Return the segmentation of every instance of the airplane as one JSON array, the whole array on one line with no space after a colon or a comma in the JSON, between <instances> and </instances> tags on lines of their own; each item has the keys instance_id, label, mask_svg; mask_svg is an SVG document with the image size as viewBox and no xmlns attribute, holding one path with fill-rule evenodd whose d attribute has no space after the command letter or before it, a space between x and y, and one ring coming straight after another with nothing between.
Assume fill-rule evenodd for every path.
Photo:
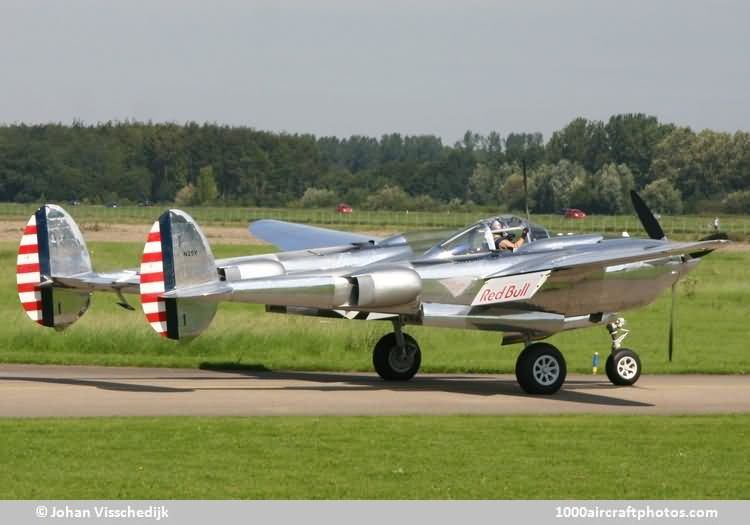
<instances>
[{"instance_id":1,"label":"airplane","mask_svg":"<svg viewBox=\"0 0 750 525\"><path fill-rule=\"evenodd\" d=\"M614 385L634 385L641 374L641 362L637 353L621 344L629 332L619 312L648 304L695 267L705 255L728 244L724 238L680 243L667 239L658 221L636 192L632 193L633 206L650 238L619 237L607 238L599 234L552 236L547 229L518 216L502 215L485 218L456 231L403 233L383 238L274 220L261 220L249 224L251 234L282 249L278 253L216 259L199 225L183 210L167 209L150 228L139 268L110 272L94 272L84 238L72 217L61 206L43 204L28 221L20 244L17 261L17 291L27 316L42 326L63 330L79 319L88 309L93 291L114 292L121 307L134 310L123 294L138 294L146 319L157 333L168 339L187 341L201 334L210 324L221 301L263 304L268 312L359 320L385 320L394 327L376 343L371 354L375 371L386 381L407 381L421 368L421 350L416 340L403 330L408 325L461 328L503 332L502 344L523 343L524 347L517 359L514 373L522 390L530 394L553 395L565 382L567 370L563 353L543 339L563 331L604 325L613 339L604 370ZM672 330L670 321L669 356L672 360Z\"/></svg>"}]
</instances>

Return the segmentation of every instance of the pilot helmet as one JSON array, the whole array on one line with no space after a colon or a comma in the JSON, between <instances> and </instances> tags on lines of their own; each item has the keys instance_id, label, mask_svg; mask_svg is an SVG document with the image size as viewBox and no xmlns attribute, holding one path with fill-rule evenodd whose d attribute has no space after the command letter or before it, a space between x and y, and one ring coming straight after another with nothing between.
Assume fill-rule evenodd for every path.
<instances>
[{"instance_id":1,"label":"pilot helmet","mask_svg":"<svg viewBox=\"0 0 750 525\"><path fill-rule=\"evenodd\" d=\"M493 234L506 234L507 232L503 231L507 228L507 224L499 218L495 218L491 223L490 227Z\"/></svg>"}]
</instances>

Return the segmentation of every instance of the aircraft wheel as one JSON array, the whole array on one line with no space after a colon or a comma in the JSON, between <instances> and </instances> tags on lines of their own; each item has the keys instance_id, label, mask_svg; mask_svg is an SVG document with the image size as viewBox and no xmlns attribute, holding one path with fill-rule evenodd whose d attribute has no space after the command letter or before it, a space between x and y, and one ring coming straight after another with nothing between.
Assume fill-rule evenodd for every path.
<instances>
[{"instance_id":1,"label":"aircraft wheel","mask_svg":"<svg viewBox=\"0 0 750 525\"><path fill-rule=\"evenodd\" d=\"M405 346L405 350L399 349L396 338L396 334L392 332L382 337L375 346L373 352L373 364L376 371L382 379L390 381L405 381L410 379L418 372L421 362L421 351L415 339L406 333L403 334Z\"/></svg>"},{"instance_id":2,"label":"aircraft wheel","mask_svg":"<svg viewBox=\"0 0 750 525\"><path fill-rule=\"evenodd\" d=\"M518 357L515 370L518 383L525 392L532 394L550 395L556 393L561 387L564 382L567 373L566 364L563 356L556 347L547 343L534 343L527 346Z\"/></svg>"},{"instance_id":3,"label":"aircraft wheel","mask_svg":"<svg viewBox=\"0 0 750 525\"><path fill-rule=\"evenodd\" d=\"M631 350L626 348L622 348L608 355L605 365L606 374L613 384L623 386L629 386L635 384L639 378L641 373L641 362L637 354Z\"/></svg>"}]
</instances>

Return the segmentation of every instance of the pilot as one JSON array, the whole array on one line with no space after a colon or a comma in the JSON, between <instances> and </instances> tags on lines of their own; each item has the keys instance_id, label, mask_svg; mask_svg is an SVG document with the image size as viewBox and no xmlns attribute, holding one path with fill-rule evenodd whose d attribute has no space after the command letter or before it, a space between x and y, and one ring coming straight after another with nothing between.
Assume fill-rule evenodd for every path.
<instances>
[{"instance_id":1,"label":"pilot","mask_svg":"<svg viewBox=\"0 0 750 525\"><path fill-rule=\"evenodd\" d=\"M528 232L528 228L524 228L522 234L516 240L514 235L507 231L508 227L504 222L496 218L491 224L491 228L496 250L507 250L514 251L525 243L525 238Z\"/></svg>"}]
</instances>

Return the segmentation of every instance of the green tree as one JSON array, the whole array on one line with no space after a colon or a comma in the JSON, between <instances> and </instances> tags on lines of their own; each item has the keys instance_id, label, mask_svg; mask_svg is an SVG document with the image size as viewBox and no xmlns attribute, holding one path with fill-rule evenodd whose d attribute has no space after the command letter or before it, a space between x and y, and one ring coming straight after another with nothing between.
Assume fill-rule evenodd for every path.
<instances>
[{"instance_id":1,"label":"green tree","mask_svg":"<svg viewBox=\"0 0 750 525\"><path fill-rule=\"evenodd\" d=\"M534 189L533 193L534 211L546 213L557 213L562 207L575 207L576 203L571 201L574 193L576 179L583 179L587 176L585 170L578 164L566 160L562 160L555 164L544 164L534 171L532 177Z\"/></svg>"},{"instance_id":2,"label":"green tree","mask_svg":"<svg viewBox=\"0 0 750 525\"><path fill-rule=\"evenodd\" d=\"M470 191L470 198L475 202L483 205L497 202L501 183L499 175L496 171L490 168L487 164L480 163L475 166L469 181Z\"/></svg>"},{"instance_id":3,"label":"green tree","mask_svg":"<svg viewBox=\"0 0 750 525\"><path fill-rule=\"evenodd\" d=\"M580 164L586 169L591 172L598 170L606 163L610 161L610 153L607 133L603 123L599 121L592 121L582 118L577 118L572 121L562 130L554 132L546 147L546 157L549 162L556 163L563 159Z\"/></svg>"},{"instance_id":4,"label":"green tree","mask_svg":"<svg viewBox=\"0 0 750 525\"><path fill-rule=\"evenodd\" d=\"M629 212L631 206L629 192L634 188L634 177L629 168L624 164L618 165L611 163L603 166L595 173L580 177L574 181L573 199L578 206L591 213L610 214L619 214Z\"/></svg>"},{"instance_id":5,"label":"green tree","mask_svg":"<svg viewBox=\"0 0 750 525\"><path fill-rule=\"evenodd\" d=\"M365 208L375 210L385 210L400 211L409 209L409 205L411 200L408 194L401 188L397 186L387 186L368 197L365 202Z\"/></svg>"},{"instance_id":6,"label":"green tree","mask_svg":"<svg viewBox=\"0 0 750 525\"><path fill-rule=\"evenodd\" d=\"M315 188L311 187L306 189L300 200L301 205L305 208L323 208L335 205L337 201L337 194L331 190L323 188Z\"/></svg>"},{"instance_id":7,"label":"green tree","mask_svg":"<svg viewBox=\"0 0 750 525\"><path fill-rule=\"evenodd\" d=\"M510 210L521 211L525 212L525 205L523 179L522 173L513 173L504 180L501 192L501 204L504 209ZM529 190L529 209L535 208L535 203L532 197L535 193L534 188L530 185Z\"/></svg>"},{"instance_id":8,"label":"green tree","mask_svg":"<svg viewBox=\"0 0 750 525\"><path fill-rule=\"evenodd\" d=\"M697 207L697 203L705 199L719 201L724 193L738 188L732 186L742 183L736 176L736 170L743 170L742 163L735 162L738 158L737 152L743 149L741 142L736 146L731 135L707 130L695 134L688 128L677 128L657 145L652 169L653 177L667 179L676 187L680 189L682 195L693 210Z\"/></svg>"},{"instance_id":9,"label":"green tree","mask_svg":"<svg viewBox=\"0 0 750 525\"><path fill-rule=\"evenodd\" d=\"M605 126L610 152L610 161L620 164L626 164L634 174L636 186L641 187L653 180L650 176L650 169L657 144L673 130L674 126L660 124L656 117L638 113L636 114L624 114L612 116Z\"/></svg>"},{"instance_id":10,"label":"green tree","mask_svg":"<svg viewBox=\"0 0 750 525\"><path fill-rule=\"evenodd\" d=\"M206 166L201 168L195 185L194 204L198 205L211 203L217 199L218 191L212 166Z\"/></svg>"},{"instance_id":11,"label":"green tree","mask_svg":"<svg viewBox=\"0 0 750 525\"><path fill-rule=\"evenodd\" d=\"M507 163L516 164L521 166L525 160L528 169L533 169L541 163L544 159L544 143L541 133L510 133L505 140L505 158Z\"/></svg>"},{"instance_id":12,"label":"green tree","mask_svg":"<svg viewBox=\"0 0 750 525\"><path fill-rule=\"evenodd\" d=\"M642 191L641 196L650 208L655 211L661 213L677 214L681 213L683 208L682 197L679 190L667 179L657 179L646 186Z\"/></svg>"},{"instance_id":13,"label":"green tree","mask_svg":"<svg viewBox=\"0 0 750 525\"><path fill-rule=\"evenodd\" d=\"M739 214L746 214L750 213L750 191L746 190L741 191L736 191L728 194L726 198L724 199L723 204L727 212Z\"/></svg>"}]
</instances>

